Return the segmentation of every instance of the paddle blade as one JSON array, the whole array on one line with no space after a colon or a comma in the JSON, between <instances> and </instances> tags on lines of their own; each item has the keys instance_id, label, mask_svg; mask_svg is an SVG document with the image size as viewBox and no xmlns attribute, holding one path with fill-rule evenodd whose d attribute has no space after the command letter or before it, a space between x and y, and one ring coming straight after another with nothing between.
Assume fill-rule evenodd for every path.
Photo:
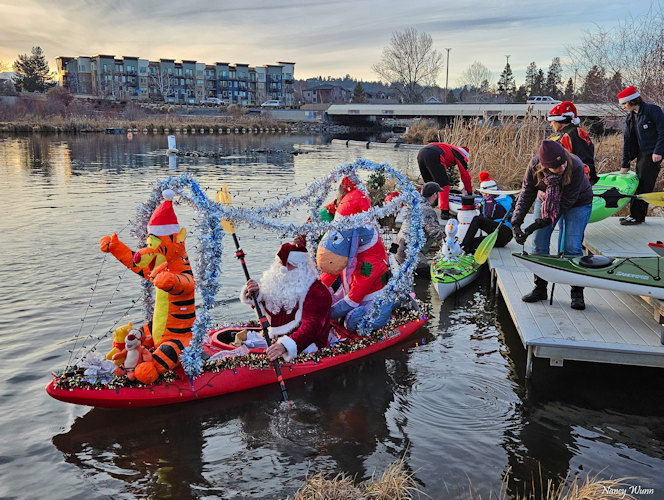
<instances>
[{"instance_id":1,"label":"paddle blade","mask_svg":"<svg viewBox=\"0 0 664 500\"><path fill-rule=\"evenodd\" d=\"M216 198L217 202L227 205L231 205L232 201L228 185L224 184L217 193ZM225 219L224 218L221 222L223 228L226 232L231 234L235 232L234 226L232 222Z\"/></svg>"},{"instance_id":2,"label":"paddle blade","mask_svg":"<svg viewBox=\"0 0 664 500\"><path fill-rule=\"evenodd\" d=\"M647 203L658 206L664 206L664 192L652 192L650 193L645 193L636 195L637 198L647 202Z\"/></svg>"},{"instance_id":3,"label":"paddle blade","mask_svg":"<svg viewBox=\"0 0 664 500\"><path fill-rule=\"evenodd\" d=\"M474 259L479 265L483 264L487 261L491 251L495 245L498 235L498 228L491 233L492 234L487 235L477 248L474 255Z\"/></svg>"}]
</instances>

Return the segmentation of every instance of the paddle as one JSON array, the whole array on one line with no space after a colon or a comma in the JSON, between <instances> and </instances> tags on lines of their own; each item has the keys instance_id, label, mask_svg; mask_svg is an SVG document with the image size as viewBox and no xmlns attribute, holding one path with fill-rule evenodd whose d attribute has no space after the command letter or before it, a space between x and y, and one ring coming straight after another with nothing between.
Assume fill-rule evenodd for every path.
<instances>
[{"instance_id":1,"label":"paddle","mask_svg":"<svg viewBox=\"0 0 664 500\"><path fill-rule=\"evenodd\" d=\"M245 254L241 248L239 242L233 223L229 220L223 219L221 222L224 231L232 234L236 249L236 257L240 260L246 279L250 279L249 272L244 258ZM268 319L264 314L259 304L256 292L252 292L252 297L255 309L261 326L262 332L268 346L270 346L272 342L268 332L270 324ZM283 400L290 404L286 387L281 372L279 361L276 358L272 363L276 374ZM225 183L218 192L216 198L218 202L227 205L231 205L231 197L228 187Z\"/></svg>"},{"instance_id":2,"label":"paddle","mask_svg":"<svg viewBox=\"0 0 664 500\"><path fill-rule=\"evenodd\" d=\"M596 193L593 195L604 199L607 208L616 208L619 199L623 198L638 199L657 206L664 206L664 192L655 192L633 195L620 193L619 189L613 187L602 193Z\"/></svg>"},{"instance_id":3,"label":"paddle","mask_svg":"<svg viewBox=\"0 0 664 500\"><path fill-rule=\"evenodd\" d=\"M488 259L489 255L496 243L500 227L505 221L508 216L511 212L510 208L500 221L498 225L493 232L486 236L478 246L474 254L474 260L481 265L485 263ZM506 192L502 191L498 191L498 193L505 194Z\"/></svg>"}]
</instances>

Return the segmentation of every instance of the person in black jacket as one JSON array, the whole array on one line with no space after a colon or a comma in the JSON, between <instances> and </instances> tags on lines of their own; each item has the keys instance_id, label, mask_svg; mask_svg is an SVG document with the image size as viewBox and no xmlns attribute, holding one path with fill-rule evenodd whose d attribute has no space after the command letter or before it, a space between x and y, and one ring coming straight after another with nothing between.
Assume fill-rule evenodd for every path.
<instances>
[{"instance_id":1,"label":"person in black jacket","mask_svg":"<svg viewBox=\"0 0 664 500\"><path fill-rule=\"evenodd\" d=\"M664 113L659 106L644 102L635 86L629 86L616 95L624 110L629 111L625 123L623 152L621 173L627 173L630 168L630 161L637 159L636 170L639 181L636 194L647 193L652 191L657 181L664 152ZM644 222L647 214L648 204L642 200L632 199L630 207L630 216L621 218L620 223L624 225L636 225Z\"/></svg>"}]
</instances>

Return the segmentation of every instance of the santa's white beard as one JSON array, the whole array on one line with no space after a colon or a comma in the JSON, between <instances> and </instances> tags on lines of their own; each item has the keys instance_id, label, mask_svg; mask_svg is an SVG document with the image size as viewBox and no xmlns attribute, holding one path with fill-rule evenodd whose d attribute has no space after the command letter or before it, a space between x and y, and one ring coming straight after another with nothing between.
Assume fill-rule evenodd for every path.
<instances>
[{"instance_id":1,"label":"santa's white beard","mask_svg":"<svg viewBox=\"0 0 664 500\"><path fill-rule=\"evenodd\" d=\"M270 312L277 313L283 308L289 314L305 297L314 281L319 278L318 272L310 259L290 271L281 264L280 260L276 259L272 265L263 273L259 284L261 297Z\"/></svg>"}]
</instances>

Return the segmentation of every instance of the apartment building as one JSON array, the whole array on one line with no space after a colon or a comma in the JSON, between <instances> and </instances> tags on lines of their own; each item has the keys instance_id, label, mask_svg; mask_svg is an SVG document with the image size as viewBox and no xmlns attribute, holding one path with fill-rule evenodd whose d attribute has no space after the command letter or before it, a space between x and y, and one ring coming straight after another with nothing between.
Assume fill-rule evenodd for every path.
<instances>
[{"instance_id":1,"label":"apartment building","mask_svg":"<svg viewBox=\"0 0 664 500\"><path fill-rule=\"evenodd\" d=\"M293 105L294 62L288 62L252 67L248 64L220 62L207 64L191 60L160 59L155 61L126 56L96 55L91 57L57 57L58 83L69 89L72 93L109 98L163 101L171 103L199 103L213 97L230 104L258 105L268 99L279 99L287 105Z\"/></svg>"}]
</instances>

